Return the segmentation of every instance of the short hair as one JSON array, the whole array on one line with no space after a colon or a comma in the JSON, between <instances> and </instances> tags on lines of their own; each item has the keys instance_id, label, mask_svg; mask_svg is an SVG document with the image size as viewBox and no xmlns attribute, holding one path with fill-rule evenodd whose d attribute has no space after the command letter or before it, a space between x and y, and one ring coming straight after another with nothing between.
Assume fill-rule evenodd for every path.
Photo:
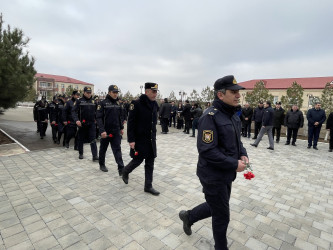
<instances>
[{"instance_id":1,"label":"short hair","mask_svg":"<svg viewBox=\"0 0 333 250\"><path fill-rule=\"evenodd\" d=\"M271 102L267 100L266 102L265 100L266 104L268 104L270 106L271 106Z\"/></svg>"},{"instance_id":2,"label":"short hair","mask_svg":"<svg viewBox=\"0 0 333 250\"><path fill-rule=\"evenodd\" d=\"M218 95L217 97L218 92L220 92L224 94L226 94L226 89L221 89L217 90L214 90L214 93L215 99L218 99Z\"/></svg>"},{"instance_id":3,"label":"short hair","mask_svg":"<svg viewBox=\"0 0 333 250\"><path fill-rule=\"evenodd\" d=\"M184 101L187 103L189 103L189 100Z\"/></svg>"}]
</instances>

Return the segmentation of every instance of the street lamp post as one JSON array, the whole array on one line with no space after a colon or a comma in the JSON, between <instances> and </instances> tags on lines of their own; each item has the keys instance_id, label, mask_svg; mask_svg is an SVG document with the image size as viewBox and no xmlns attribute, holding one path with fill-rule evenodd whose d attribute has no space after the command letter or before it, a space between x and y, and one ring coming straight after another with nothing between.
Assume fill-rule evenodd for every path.
<instances>
[{"instance_id":1,"label":"street lamp post","mask_svg":"<svg viewBox=\"0 0 333 250\"><path fill-rule=\"evenodd\" d=\"M181 102L183 105L183 99L186 99L184 98L186 95L187 94L183 91L179 91L179 94L181 98Z\"/></svg>"},{"instance_id":2,"label":"street lamp post","mask_svg":"<svg viewBox=\"0 0 333 250\"><path fill-rule=\"evenodd\" d=\"M140 85L141 95L142 93L143 85Z\"/></svg>"}]
</instances>

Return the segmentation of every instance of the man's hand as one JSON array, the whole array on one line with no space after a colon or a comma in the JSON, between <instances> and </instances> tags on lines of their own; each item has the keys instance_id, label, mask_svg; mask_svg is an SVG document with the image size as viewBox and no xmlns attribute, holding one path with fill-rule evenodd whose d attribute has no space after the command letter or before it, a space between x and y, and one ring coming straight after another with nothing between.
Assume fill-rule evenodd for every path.
<instances>
[{"instance_id":1,"label":"man's hand","mask_svg":"<svg viewBox=\"0 0 333 250\"><path fill-rule=\"evenodd\" d=\"M48 119L45 119L45 123L48 123Z\"/></svg>"},{"instance_id":2,"label":"man's hand","mask_svg":"<svg viewBox=\"0 0 333 250\"><path fill-rule=\"evenodd\" d=\"M247 116L245 119L246 120L248 120Z\"/></svg>"},{"instance_id":3,"label":"man's hand","mask_svg":"<svg viewBox=\"0 0 333 250\"><path fill-rule=\"evenodd\" d=\"M104 138L108 137L107 136L107 134L108 133L105 132L101 133L101 137Z\"/></svg>"},{"instance_id":4,"label":"man's hand","mask_svg":"<svg viewBox=\"0 0 333 250\"><path fill-rule=\"evenodd\" d=\"M81 127L81 122L80 121L76 121L76 125L79 127Z\"/></svg>"},{"instance_id":5,"label":"man's hand","mask_svg":"<svg viewBox=\"0 0 333 250\"><path fill-rule=\"evenodd\" d=\"M245 163L241 160L238 160L238 166L236 171L239 172L240 172L244 171L246 167Z\"/></svg>"},{"instance_id":6,"label":"man's hand","mask_svg":"<svg viewBox=\"0 0 333 250\"><path fill-rule=\"evenodd\" d=\"M63 122L64 125L66 126L67 125L67 121Z\"/></svg>"},{"instance_id":7,"label":"man's hand","mask_svg":"<svg viewBox=\"0 0 333 250\"><path fill-rule=\"evenodd\" d=\"M121 135L124 135L122 134L124 133L122 129L120 132Z\"/></svg>"},{"instance_id":8,"label":"man's hand","mask_svg":"<svg viewBox=\"0 0 333 250\"><path fill-rule=\"evenodd\" d=\"M55 123L55 121L52 121L51 124L54 125Z\"/></svg>"},{"instance_id":9,"label":"man's hand","mask_svg":"<svg viewBox=\"0 0 333 250\"><path fill-rule=\"evenodd\" d=\"M244 156L241 156L241 160L247 164L248 162L249 164L249 160L248 157Z\"/></svg>"},{"instance_id":10,"label":"man's hand","mask_svg":"<svg viewBox=\"0 0 333 250\"><path fill-rule=\"evenodd\" d=\"M314 124L315 126L319 125L319 122L315 122Z\"/></svg>"},{"instance_id":11,"label":"man's hand","mask_svg":"<svg viewBox=\"0 0 333 250\"><path fill-rule=\"evenodd\" d=\"M130 142L129 145L131 149L134 149L135 147L135 142Z\"/></svg>"}]
</instances>

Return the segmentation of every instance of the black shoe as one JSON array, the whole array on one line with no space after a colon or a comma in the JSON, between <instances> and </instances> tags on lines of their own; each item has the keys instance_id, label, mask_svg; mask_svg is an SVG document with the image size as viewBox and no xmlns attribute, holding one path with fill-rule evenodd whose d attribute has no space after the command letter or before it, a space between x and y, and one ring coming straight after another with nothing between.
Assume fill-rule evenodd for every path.
<instances>
[{"instance_id":1,"label":"black shoe","mask_svg":"<svg viewBox=\"0 0 333 250\"><path fill-rule=\"evenodd\" d=\"M312 146L307 146L308 149L312 148L310 147Z\"/></svg>"},{"instance_id":2,"label":"black shoe","mask_svg":"<svg viewBox=\"0 0 333 250\"><path fill-rule=\"evenodd\" d=\"M313 146L313 149L317 150L319 149L315 146Z\"/></svg>"},{"instance_id":3,"label":"black shoe","mask_svg":"<svg viewBox=\"0 0 333 250\"><path fill-rule=\"evenodd\" d=\"M298 146L294 143L292 143L292 146Z\"/></svg>"},{"instance_id":4,"label":"black shoe","mask_svg":"<svg viewBox=\"0 0 333 250\"><path fill-rule=\"evenodd\" d=\"M332 152L333 150L331 149L329 149L328 152Z\"/></svg>"},{"instance_id":5,"label":"black shoe","mask_svg":"<svg viewBox=\"0 0 333 250\"><path fill-rule=\"evenodd\" d=\"M53 140L56 145L57 141L56 138L55 140L54 138Z\"/></svg>"},{"instance_id":6,"label":"black shoe","mask_svg":"<svg viewBox=\"0 0 333 250\"><path fill-rule=\"evenodd\" d=\"M83 154L79 154L79 159L83 159Z\"/></svg>"},{"instance_id":7,"label":"black shoe","mask_svg":"<svg viewBox=\"0 0 333 250\"><path fill-rule=\"evenodd\" d=\"M195 135L191 135L190 137L195 137Z\"/></svg>"},{"instance_id":8,"label":"black shoe","mask_svg":"<svg viewBox=\"0 0 333 250\"><path fill-rule=\"evenodd\" d=\"M38 131L37 129L36 133L40 133L39 129Z\"/></svg>"},{"instance_id":9,"label":"black shoe","mask_svg":"<svg viewBox=\"0 0 333 250\"><path fill-rule=\"evenodd\" d=\"M78 151L78 147L74 147L74 150ZM69 146L69 144L66 144L66 148L70 147Z\"/></svg>"},{"instance_id":10,"label":"black shoe","mask_svg":"<svg viewBox=\"0 0 333 250\"><path fill-rule=\"evenodd\" d=\"M58 139L56 142L59 146L60 142Z\"/></svg>"},{"instance_id":11,"label":"black shoe","mask_svg":"<svg viewBox=\"0 0 333 250\"><path fill-rule=\"evenodd\" d=\"M122 175L122 179L126 185L127 183L128 185L129 175L126 171L125 172L123 168Z\"/></svg>"},{"instance_id":12,"label":"black shoe","mask_svg":"<svg viewBox=\"0 0 333 250\"><path fill-rule=\"evenodd\" d=\"M186 132L186 134L189 134L189 132Z\"/></svg>"},{"instance_id":13,"label":"black shoe","mask_svg":"<svg viewBox=\"0 0 333 250\"><path fill-rule=\"evenodd\" d=\"M276 143L279 143L279 140L276 140Z\"/></svg>"},{"instance_id":14,"label":"black shoe","mask_svg":"<svg viewBox=\"0 0 333 250\"><path fill-rule=\"evenodd\" d=\"M290 142L286 142L285 145L290 145Z\"/></svg>"},{"instance_id":15,"label":"black shoe","mask_svg":"<svg viewBox=\"0 0 333 250\"><path fill-rule=\"evenodd\" d=\"M99 161L99 157L97 156L93 156L92 160L93 162L98 161Z\"/></svg>"},{"instance_id":16,"label":"black shoe","mask_svg":"<svg viewBox=\"0 0 333 250\"><path fill-rule=\"evenodd\" d=\"M273 150L275 149L271 147L269 147L266 149Z\"/></svg>"},{"instance_id":17,"label":"black shoe","mask_svg":"<svg viewBox=\"0 0 333 250\"><path fill-rule=\"evenodd\" d=\"M40 139L43 139L45 137L41 136Z\"/></svg>"},{"instance_id":18,"label":"black shoe","mask_svg":"<svg viewBox=\"0 0 333 250\"><path fill-rule=\"evenodd\" d=\"M190 212L183 210L179 212L179 217L183 222L183 229L186 235L190 235L192 234L191 225L189 222L189 213Z\"/></svg>"},{"instance_id":19,"label":"black shoe","mask_svg":"<svg viewBox=\"0 0 333 250\"><path fill-rule=\"evenodd\" d=\"M157 196L161 193L159 192L152 187L150 188L144 188L144 192L147 192L153 195Z\"/></svg>"},{"instance_id":20,"label":"black shoe","mask_svg":"<svg viewBox=\"0 0 333 250\"><path fill-rule=\"evenodd\" d=\"M65 146L68 150L69 146L69 143L65 143Z\"/></svg>"},{"instance_id":21,"label":"black shoe","mask_svg":"<svg viewBox=\"0 0 333 250\"><path fill-rule=\"evenodd\" d=\"M249 144L252 146L257 147L259 145L253 144Z\"/></svg>"},{"instance_id":22,"label":"black shoe","mask_svg":"<svg viewBox=\"0 0 333 250\"><path fill-rule=\"evenodd\" d=\"M253 137L252 139L257 139L257 137Z\"/></svg>"},{"instance_id":23,"label":"black shoe","mask_svg":"<svg viewBox=\"0 0 333 250\"><path fill-rule=\"evenodd\" d=\"M108 170L105 165L100 165L100 170L104 172L108 172Z\"/></svg>"}]
</instances>

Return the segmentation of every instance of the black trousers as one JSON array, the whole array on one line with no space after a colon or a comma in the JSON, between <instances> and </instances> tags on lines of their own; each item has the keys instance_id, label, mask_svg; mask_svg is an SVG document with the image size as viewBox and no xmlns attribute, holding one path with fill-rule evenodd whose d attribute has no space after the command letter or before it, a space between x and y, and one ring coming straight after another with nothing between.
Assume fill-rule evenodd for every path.
<instances>
[{"instance_id":1,"label":"black trousers","mask_svg":"<svg viewBox=\"0 0 333 250\"><path fill-rule=\"evenodd\" d=\"M244 123L244 130L243 134L245 138L246 137L250 138L251 134L251 123Z\"/></svg>"},{"instance_id":2,"label":"black trousers","mask_svg":"<svg viewBox=\"0 0 333 250\"><path fill-rule=\"evenodd\" d=\"M183 119L177 119L177 129L182 129L183 127Z\"/></svg>"},{"instance_id":3,"label":"black trousers","mask_svg":"<svg viewBox=\"0 0 333 250\"><path fill-rule=\"evenodd\" d=\"M168 132L169 119L167 118L161 118L162 133L163 132Z\"/></svg>"},{"instance_id":4,"label":"black trousers","mask_svg":"<svg viewBox=\"0 0 333 250\"><path fill-rule=\"evenodd\" d=\"M330 131L330 136L329 145L329 149L333 149L333 128L331 128Z\"/></svg>"},{"instance_id":5,"label":"black trousers","mask_svg":"<svg viewBox=\"0 0 333 250\"><path fill-rule=\"evenodd\" d=\"M256 139L258 135L262 125L262 122L255 122L254 136Z\"/></svg>"},{"instance_id":6,"label":"black trousers","mask_svg":"<svg viewBox=\"0 0 333 250\"><path fill-rule=\"evenodd\" d=\"M46 135L46 131L48 126L48 123L47 122L43 122L39 121L37 122L38 124L38 128L40 135L40 136L44 136Z\"/></svg>"},{"instance_id":7,"label":"black trousers","mask_svg":"<svg viewBox=\"0 0 333 250\"><path fill-rule=\"evenodd\" d=\"M218 187L218 191L216 191L211 194L206 193L205 196L206 202L203 203L195 207L189 211L189 220L191 224L203 219L207 218L212 217L212 223L213 235L215 243L215 249L221 250L227 249L227 230L230 219L230 212L229 203L232 185L231 181L230 183L224 183Z\"/></svg>"},{"instance_id":8,"label":"black trousers","mask_svg":"<svg viewBox=\"0 0 333 250\"><path fill-rule=\"evenodd\" d=\"M173 126L172 125L172 120L174 125L173 125L175 128L176 124L176 115L171 115L169 121L169 127Z\"/></svg>"},{"instance_id":9,"label":"black trousers","mask_svg":"<svg viewBox=\"0 0 333 250\"><path fill-rule=\"evenodd\" d=\"M291 138L292 136L292 143L295 143L297 139L298 132L298 128L289 128L288 126L287 131L287 139L286 143L290 143Z\"/></svg>"},{"instance_id":10,"label":"black trousers","mask_svg":"<svg viewBox=\"0 0 333 250\"><path fill-rule=\"evenodd\" d=\"M186 118L185 123L185 129L186 133L189 133L189 131L191 127L191 120L187 120Z\"/></svg>"},{"instance_id":11,"label":"black trousers","mask_svg":"<svg viewBox=\"0 0 333 250\"><path fill-rule=\"evenodd\" d=\"M58 125L52 124L51 123L52 133L52 137L53 141L56 141L57 139Z\"/></svg>"},{"instance_id":12,"label":"black trousers","mask_svg":"<svg viewBox=\"0 0 333 250\"><path fill-rule=\"evenodd\" d=\"M112 133L113 137L109 137L103 138L100 139L99 158L99 162L100 166L105 165L105 156L107 149L110 143L112 149L115 160L118 166L118 170L122 170L124 167L123 158L122 160L121 143L121 138L120 131L117 133Z\"/></svg>"},{"instance_id":13,"label":"black trousers","mask_svg":"<svg viewBox=\"0 0 333 250\"><path fill-rule=\"evenodd\" d=\"M313 147L316 147L317 145L318 140L319 138L321 127L322 126L308 126L308 146L312 147L312 141L313 143Z\"/></svg>"},{"instance_id":14,"label":"black trousers","mask_svg":"<svg viewBox=\"0 0 333 250\"><path fill-rule=\"evenodd\" d=\"M74 148L78 148L78 140L77 129L76 125L68 125L64 127L66 142L68 145L70 141L74 136L75 140L74 143Z\"/></svg>"},{"instance_id":15,"label":"black trousers","mask_svg":"<svg viewBox=\"0 0 333 250\"><path fill-rule=\"evenodd\" d=\"M90 126L84 126L80 128L79 127L78 136L78 146L79 154L83 154L83 146L84 142L89 142L91 147L92 156L97 156L97 147L95 139L96 139L96 131L95 124L94 124Z\"/></svg>"},{"instance_id":16,"label":"black trousers","mask_svg":"<svg viewBox=\"0 0 333 250\"><path fill-rule=\"evenodd\" d=\"M145 179L144 188L151 188L152 186L153 177L154 163L154 158L149 158L145 159L145 166L144 164L145 171ZM123 170L123 173L130 173L142 163L144 159L142 158L133 158Z\"/></svg>"},{"instance_id":17,"label":"black trousers","mask_svg":"<svg viewBox=\"0 0 333 250\"><path fill-rule=\"evenodd\" d=\"M273 140L275 135L275 129L277 133L276 134L276 141L280 141L281 127L274 127L272 128L272 132Z\"/></svg>"}]
</instances>

